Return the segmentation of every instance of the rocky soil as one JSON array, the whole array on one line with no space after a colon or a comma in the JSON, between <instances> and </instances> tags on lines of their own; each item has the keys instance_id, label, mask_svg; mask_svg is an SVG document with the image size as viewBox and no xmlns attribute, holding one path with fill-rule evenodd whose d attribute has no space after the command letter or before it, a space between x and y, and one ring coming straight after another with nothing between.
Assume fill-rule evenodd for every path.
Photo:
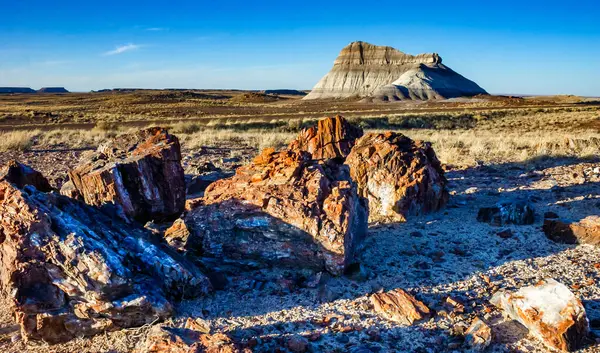
<instances>
[{"instance_id":1,"label":"rocky soil","mask_svg":"<svg viewBox=\"0 0 600 353\"><path fill-rule=\"evenodd\" d=\"M554 212L561 218L576 220L600 213L600 163L575 160L547 160L536 164L482 165L476 168L456 169L445 166L450 196L448 205L439 212L409 218L406 223L371 224L358 265L350 268L345 276L333 277L323 272L247 268L243 271L226 269L210 278L217 290L209 296L180 303L176 309L178 315L165 323L171 326L183 326L187 318L201 319L211 332L228 334L235 343L258 352L286 351L343 352L459 352L469 349L463 335L476 317L490 324L493 337L489 352L547 352L545 345L530 336L523 326L502 316L501 312L488 302L497 289L515 290L550 277L568 286L583 302L593 331L600 328L600 249L590 245L566 245L552 242L543 233L544 212ZM7 310L1 310L0 347L7 352L128 352L144 340L153 325L120 331L52 346L37 342L23 343ZM370 299L372 293L402 288L426 305L432 312L430 318L407 325L388 320L376 314ZM76 164L81 151L33 151L24 153L5 153L0 156L2 164L15 157L45 174L56 188L65 180L67 170ZM528 200L535 208L535 219L532 225L508 225L500 227L477 221L478 210L506 198ZM232 157L229 148L188 150L183 145L183 164L187 174L191 173L196 165L208 161L229 172L246 162L257 151L245 150L236 152L240 157ZM580 352L597 352L599 348L593 335Z\"/></svg>"}]
</instances>

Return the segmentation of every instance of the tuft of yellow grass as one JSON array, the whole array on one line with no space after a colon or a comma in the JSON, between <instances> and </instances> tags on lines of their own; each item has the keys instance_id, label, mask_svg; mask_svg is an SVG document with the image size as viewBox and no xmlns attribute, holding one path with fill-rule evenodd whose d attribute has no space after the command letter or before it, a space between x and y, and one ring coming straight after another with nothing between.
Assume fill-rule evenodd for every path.
<instances>
[{"instance_id":1,"label":"tuft of yellow grass","mask_svg":"<svg viewBox=\"0 0 600 353\"><path fill-rule=\"evenodd\" d=\"M34 139L40 135L40 131L38 130L28 131L25 130L21 131L15 131L0 133L0 152L15 151L27 151L32 147L34 143Z\"/></svg>"}]
</instances>

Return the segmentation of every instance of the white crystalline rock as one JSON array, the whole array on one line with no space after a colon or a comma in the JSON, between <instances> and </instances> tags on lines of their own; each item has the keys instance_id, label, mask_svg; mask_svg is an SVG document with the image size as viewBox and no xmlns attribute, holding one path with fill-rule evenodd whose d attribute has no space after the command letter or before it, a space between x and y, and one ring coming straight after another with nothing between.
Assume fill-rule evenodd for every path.
<instances>
[{"instance_id":1,"label":"white crystalline rock","mask_svg":"<svg viewBox=\"0 0 600 353\"><path fill-rule=\"evenodd\" d=\"M579 299L564 285L552 279L547 279L534 286L525 287L513 293L502 291L497 292L490 301L494 305L502 309L506 316L518 321L529 329L530 333L543 342L549 347L565 351L570 351L580 346L583 339L589 331L589 324L584 307Z\"/></svg>"}]
</instances>

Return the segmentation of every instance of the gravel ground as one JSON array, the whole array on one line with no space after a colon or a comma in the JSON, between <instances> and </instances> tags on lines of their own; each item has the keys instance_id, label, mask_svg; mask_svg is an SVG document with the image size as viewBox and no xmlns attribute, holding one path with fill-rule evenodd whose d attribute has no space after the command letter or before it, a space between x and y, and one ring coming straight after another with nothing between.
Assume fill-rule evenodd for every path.
<instances>
[{"instance_id":1,"label":"gravel ground","mask_svg":"<svg viewBox=\"0 0 600 353\"><path fill-rule=\"evenodd\" d=\"M519 165L506 165L451 171L447 174L452 194L451 202L445 211L412 219L405 224L372 225L361 259L362 268L349 276L321 281L315 288L302 288L302 279L287 272L250 272L229 278L230 284L210 298L183 304L181 310L185 315L205 317L215 330L228 332L238 341L256 344L255 350L267 352L283 345L290 336L303 335L315 340L310 343L312 351L367 352L430 352L465 351L460 335L455 336L477 316L491 323L495 337L490 352L546 352L545 348L537 341L527 337L527 330L518 324L505 321L500 313L487 302L498 288L514 289L533 284L544 278L551 277L569 286L583 300L591 320L600 316L600 289L597 284L600 277L595 265L599 262L600 249L589 246L572 246L556 244L548 240L541 230L544 212L553 211L565 218L578 219L600 212L600 175L592 172L600 163L581 163L569 161L551 161L546 164L565 164L561 166L531 170ZM373 292L403 287L438 313L431 320L407 327L378 318L373 312L367 296ZM535 225L498 227L475 221L478 210L506 197L527 198L535 205L537 216ZM464 313L454 312L443 304L448 296L464 303ZM513 235L509 238L499 237L498 232L510 229ZM581 352L599 352L599 347L591 346Z\"/></svg>"},{"instance_id":2,"label":"gravel ground","mask_svg":"<svg viewBox=\"0 0 600 353\"><path fill-rule=\"evenodd\" d=\"M214 332L227 332L239 343L251 347L257 352L285 351L286 344L304 335L312 352L461 352L466 350L460 334L476 316L482 318L492 325L494 340L488 352L547 352L544 346L527 335L527 330L518 324L506 320L488 301L493 293L500 288L514 289L533 284L543 278L551 277L568 286L582 299L594 329L600 320L600 249L585 245L575 246L556 244L548 240L541 230L544 212L553 211L563 218L577 220L600 212L600 174L593 172L600 164L569 160L547 160L536 165L506 164L448 171L452 201L444 211L414 218L403 224L372 225L358 266L346 276L334 279L326 275L287 270L247 270L242 272L224 268L220 274L224 288L205 298L181 303L178 317L168 324L177 325L189 316L204 318ZM0 347L7 352L128 352L146 334L148 327L123 331L49 347L44 345L11 341L15 329L5 309L0 317ZM376 291L404 288L437 312L431 319L411 326L402 326L378 317L373 311L368 296ZM536 221L533 225L497 227L475 221L478 209L506 198L528 198L536 208ZM444 304L448 296L464 304L464 311ZM591 343L580 352L600 352L600 346ZM509 238L497 234L507 229L513 233ZM54 165L57 179L63 167ZM242 160L252 153L245 150Z\"/></svg>"}]
</instances>

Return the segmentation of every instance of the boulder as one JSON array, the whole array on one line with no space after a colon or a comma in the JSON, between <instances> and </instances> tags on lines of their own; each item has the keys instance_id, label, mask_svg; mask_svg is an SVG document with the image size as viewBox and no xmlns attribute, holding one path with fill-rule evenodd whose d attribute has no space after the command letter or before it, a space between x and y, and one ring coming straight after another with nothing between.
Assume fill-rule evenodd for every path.
<instances>
[{"instance_id":1,"label":"boulder","mask_svg":"<svg viewBox=\"0 0 600 353\"><path fill-rule=\"evenodd\" d=\"M543 231L548 238L556 242L570 244L583 244L600 245L600 216L589 216L577 222L573 222L556 219L544 219Z\"/></svg>"},{"instance_id":2,"label":"boulder","mask_svg":"<svg viewBox=\"0 0 600 353\"><path fill-rule=\"evenodd\" d=\"M506 316L523 324L531 334L550 348L566 351L571 351L581 348L589 331L589 324L584 307L579 299L564 285L552 279L547 279L533 286L524 287L513 293L501 290L495 293L490 302L502 310Z\"/></svg>"},{"instance_id":3,"label":"boulder","mask_svg":"<svg viewBox=\"0 0 600 353\"><path fill-rule=\"evenodd\" d=\"M14 313L25 339L39 339L52 343L64 341L77 337L93 335L102 331L142 325L169 317L174 309L170 300L201 295L211 290L209 280L194 266L165 246L156 244L145 230L131 227L116 219L110 218L96 208L55 193L43 193L30 186L20 189L3 180L0 184L0 282L3 294L12 297Z\"/></svg>"},{"instance_id":4,"label":"boulder","mask_svg":"<svg viewBox=\"0 0 600 353\"><path fill-rule=\"evenodd\" d=\"M30 185L43 192L49 192L53 190L48 180L39 172L26 165L22 164L15 160L10 160L0 171L0 180L5 180L13 184L18 188L22 188L26 185Z\"/></svg>"},{"instance_id":5,"label":"boulder","mask_svg":"<svg viewBox=\"0 0 600 353\"><path fill-rule=\"evenodd\" d=\"M501 226L509 224L520 225L529 225L534 223L535 219L535 211L533 206L528 201L522 200L504 200L491 207L480 208L476 219L481 222L485 222L495 226Z\"/></svg>"},{"instance_id":6,"label":"boulder","mask_svg":"<svg viewBox=\"0 0 600 353\"><path fill-rule=\"evenodd\" d=\"M161 128L149 128L133 133L122 135L102 145L94 152L84 157L76 167L69 172L70 179L87 204L98 206L111 203L118 206L127 218L132 218L142 223L152 220L176 219L184 209L186 188L178 138Z\"/></svg>"},{"instance_id":7,"label":"boulder","mask_svg":"<svg viewBox=\"0 0 600 353\"><path fill-rule=\"evenodd\" d=\"M438 210L446 204L449 196L446 187L447 182L440 164L430 143L421 141L414 141L399 133L388 132L384 133L370 133L357 140L356 144L344 162L349 166L352 179L357 183L359 194L369 200L369 221L405 221L409 215L421 214Z\"/></svg>"},{"instance_id":8,"label":"boulder","mask_svg":"<svg viewBox=\"0 0 600 353\"><path fill-rule=\"evenodd\" d=\"M302 130L297 138L289 144L288 149L309 152L313 159L333 159L338 158L343 159L349 154L357 139L363 135L362 129L351 124L338 114L335 118L328 117L319 121L316 127L312 127Z\"/></svg>"},{"instance_id":9,"label":"boulder","mask_svg":"<svg viewBox=\"0 0 600 353\"><path fill-rule=\"evenodd\" d=\"M325 268L335 274L342 274L345 267L353 261L355 253L367 231L367 210L364 201L357 194L355 185L349 178L347 167L334 163L324 163L313 160L308 152L293 150L275 152L273 148L263 151L251 164L237 169L235 177L217 181L209 186L201 203L197 204L184 218L185 226L190 233L183 248L188 254L217 258L238 263L250 263L262 266L274 265L312 268L318 270Z\"/></svg>"},{"instance_id":10,"label":"boulder","mask_svg":"<svg viewBox=\"0 0 600 353\"><path fill-rule=\"evenodd\" d=\"M430 309L422 302L418 300L402 289L397 289L387 292L374 294L369 298L374 307L375 312L387 319L396 322L406 325L412 325L414 322L429 318L431 315Z\"/></svg>"},{"instance_id":11,"label":"boulder","mask_svg":"<svg viewBox=\"0 0 600 353\"><path fill-rule=\"evenodd\" d=\"M483 321L481 319L476 317L471 324L467 330L465 334L465 342L469 348L475 351L484 351L491 344L493 336L491 328Z\"/></svg>"}]
</instances>

